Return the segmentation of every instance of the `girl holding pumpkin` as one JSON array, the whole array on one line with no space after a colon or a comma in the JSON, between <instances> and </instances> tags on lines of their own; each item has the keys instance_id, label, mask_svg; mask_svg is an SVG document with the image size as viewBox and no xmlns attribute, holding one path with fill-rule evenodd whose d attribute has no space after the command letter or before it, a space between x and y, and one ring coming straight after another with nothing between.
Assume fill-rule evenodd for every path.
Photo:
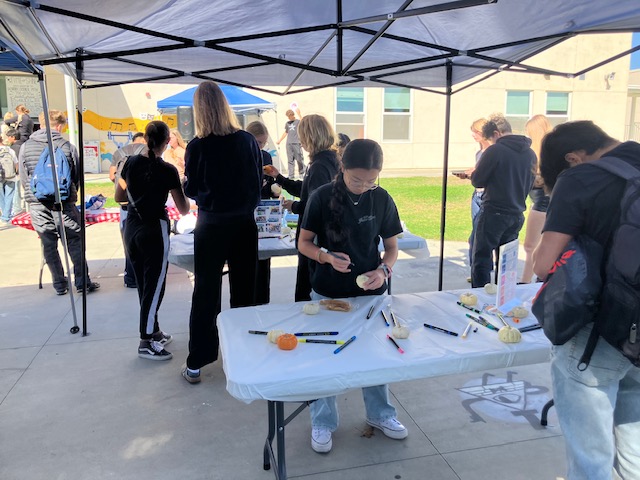
<instances>
[{"instance_id":1,"label":"girl holding pumpkin","mask_svg":"<svg viewBox=\"0 0 640 480\"><path fill-rule=\"evenodd\" d=\"M342 160L342 170L331 184L319 187L309 198L302 223L298 244L299 252L309 258L313 300L383 294L387 288L387 280L397 259L398 251L396 235L403 231L395 204L387 192L376 184L383 162L382 148L374 141L359 139L350 142L345 149ZM392 439L404 439L408 434L407 429L398 421L395 407L390 404L387 385L362 388L366 412L366 422ZM310 407L312 427L312 447L316 452L325 453L332 449L332 433L338 427L338 416L336 396L316 400ZM356 277L361 274L367 275L368 279L360 289L356 283ZM384 254L381 260L378 246L381 237L384 245ZM323 252L322 247L334 252L338 255L333 256Z\"/></svg>"}]
</instances>

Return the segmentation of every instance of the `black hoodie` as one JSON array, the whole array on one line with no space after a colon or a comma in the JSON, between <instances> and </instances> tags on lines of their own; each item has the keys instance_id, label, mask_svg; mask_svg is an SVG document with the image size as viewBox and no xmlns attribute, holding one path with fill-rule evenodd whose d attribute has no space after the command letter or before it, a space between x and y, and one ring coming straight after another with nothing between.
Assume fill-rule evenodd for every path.
<instances>
[{"instance_id":1,"label":"black hoodie","mask_svg":"<svg viewBox=\"0 0 640 480\"><path fill-rule=\"evenodd\" d=\"M481 157L471 177L472 185L478 188L485 188L482 203L484 209L490 212L510 214L519 214L524 212L526 208L526 199L533 185L537 163L536 155L530 147L532 141L525 136L509 134L498 139L495 144L487 148Z\"/></svg>"}]
</instances>

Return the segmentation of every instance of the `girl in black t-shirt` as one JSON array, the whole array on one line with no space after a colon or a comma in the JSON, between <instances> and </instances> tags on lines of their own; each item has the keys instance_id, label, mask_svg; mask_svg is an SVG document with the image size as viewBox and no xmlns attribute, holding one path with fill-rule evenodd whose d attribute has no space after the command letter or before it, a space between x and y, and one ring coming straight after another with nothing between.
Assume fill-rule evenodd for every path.
<instances>
[{"instance_id":1,"label":"girl in black t-shirt","mask_svg":"<svg viewBox=\"0 0 640 480\"><path fill-rule=\"evenodd\" d=\"M177 170L174 166L163 161L161 157L169 141L169 128L163 121L153 121L148 124L145 131L145 138L149 151L128 158L122 170L120 179L116 185L115 201L127 203L127 217L124 234L125 247L134 269L140 305L140 343L138 350L138 357L154 360L169 360L173 355L163 348L172 340L172 336L165 333L159 327L157 316L164 292L168 262L170 222L164 205L170 192L180 213L185 215L189 210L189 203L183 192Z\"/></svg>"},{"instance_id":2,"label":"girl in black t-shirt","mask_svg":"<svg viewBox=\"0 0 640 480\"><path fill-rule=\"evenodd\" d=\"M386 191L378 187L376 180L382 168L383 158L381 147L375 141L358 139L350 142L345 149L342 159L342 171L331 184L320 187L311 196L307 204L298 242L299 251L311 260L311 271L312 299L344 297L383 294L387 288L387 282L398 255L397 236L402 229L395 203ZM394 439L404 439L407 435L407 429L398 421L395 407L389 403L388 385L363 388L367 424L381 430L387 436ZM310 406L312 426L312 448L317 452L328 452L332 446L331 434L338 427L338 417L336 396L316 400ZM364 273L369 279L360 289L356 284L356 277ZM378 248L380 237L383 242L385 251L381 260Z\"/></svg>"}]
</instances>

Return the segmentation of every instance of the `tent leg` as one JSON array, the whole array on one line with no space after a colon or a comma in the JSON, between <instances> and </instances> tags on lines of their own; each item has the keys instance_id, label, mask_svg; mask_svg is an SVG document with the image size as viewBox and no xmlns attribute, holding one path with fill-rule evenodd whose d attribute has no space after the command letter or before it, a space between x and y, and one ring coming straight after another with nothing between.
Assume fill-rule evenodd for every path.
<instances>
[{"instance_id":1,"label":"tent leg","mask_svg":"<svg viewBox=\"0 0 640 480\"><path fill-rule=\"evenodd\" d=\"M450 131L451 102L452 88L452 65L451 61L447 61L446 68L446 80L447 84L446 89L445 124L444 137L444 157L443 162L441 211L440 234L440 254L438 276L438 291L443 291L443 285L444 249L446 218L447 192Z\"/></svg>"},{"instance_id":2,"label":"tent leg","mask_svg":"<svg viewBox=\"0 0 640 480\"><path fill-rule=\"evenodd\" d=\"M69 261L68 246L64 222L56 169L55 162L52 160L51 165L53 181L55 189L55 208L57 208L58 224L58 232L62 242L67 276L67 283L74 325L70 330L73 335L79 331L72 285L72 280ZM39 78L47 137L49 153L51 159L55 159L51 129L51 124L49 116L49 112L48 99L45 86L44 74L40 73Z\"/></svg>"}]
</instances>

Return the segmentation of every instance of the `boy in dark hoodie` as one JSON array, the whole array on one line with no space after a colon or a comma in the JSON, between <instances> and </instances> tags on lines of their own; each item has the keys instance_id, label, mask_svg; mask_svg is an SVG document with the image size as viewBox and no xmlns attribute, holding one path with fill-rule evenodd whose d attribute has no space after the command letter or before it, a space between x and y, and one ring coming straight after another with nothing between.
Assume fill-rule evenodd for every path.
<instances>
[{"instance_id":1,"label":"boy in dark hoodie","mask_svg":"<svg viewBox=\"0 0 640 480\"><path fill-rule=\"evenodd\" d=\"M471 176L472 185L478 188L484 188L483 203L479 215L475 235L471 269L472 275L472 287L482 287L491 281L492 259L493 252L502 245L516 239L524 223L523 213L526 209L526 199L533 185L537 162L536 155L530 147L532 141L525 136L512 134L511 126L503 116L494 116L483 127L483 136L494 144L486 149Z\"/></svg>"}]
</instances>

